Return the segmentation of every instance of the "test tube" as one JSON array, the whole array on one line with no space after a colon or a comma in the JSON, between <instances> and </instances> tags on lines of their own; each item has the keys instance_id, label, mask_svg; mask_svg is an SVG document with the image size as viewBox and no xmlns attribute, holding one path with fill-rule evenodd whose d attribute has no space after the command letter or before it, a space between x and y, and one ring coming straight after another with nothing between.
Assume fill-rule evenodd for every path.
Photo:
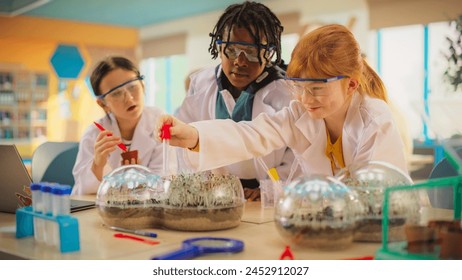
<instances>
[{"instance_id":1,"label":"test tube","mask_svg":"<svg viewBox=\"0 0 462 280\"><path fill-rule=\"evenodd\" d=\"M169 140L164 139L163 142L163 175L165 176L167 175L168 167L168 150Z\"/></svg>"},{"instance_id":2,"label":"test tube","mask_svg":"<svg viewBox=\"0 0 462 280\"><path fill-rule=\"evenodd\" d=\"M257 161L266 172L268 175L271 181L271 185L266 185L266 190L267 192L272 194L273 196L273 205L275 206L279 198L280 194L282 191L282 183L278 174L276 168L268 168L262 157L257 157L256 159ZM272 187L272 191L268 191L268 187ZM260 190L262 189L261 187Z\"/></svg>"},{"instance_id":3,"label":"test tube","mask_svg":"<svg viewBox=\"0 0 462 280\"><path fill-rule=\"evenodd\" d=\"M48 183L42 183L41 187L43 206L43 214L50 216L52 215L52 185ZM53 222L45 219L44 222L44 239L46 244L51 245L53 244L52 237L53 226Z\"/></svg>"},{"instance_id":4,"label":"test tube","mask_svg":"<svg viewBox=\"0 0 462 280\"><path fill-rule=\"evenodd\" d=\"M52 190L52 213L54 217L69 215L70 213L70 199L71 187L68 185L55 185ZM60 241L59 223L53 223L52 228L52 240L51 242L53 246L59 247Z\"/></svg>"},{"instance_id":5,"label":"test tube","mask_svg":"<svg viewBox=\"0 0 462 280\"><path fill-rule=\"evenodd\" d=\"M301 170L302 168L301 163L298 157L294 157L294 160L291 166L290 172L286 180L285 185L287 185L291 182L298 167L300 166Z\"/></svg>"},{"instance_id":6,"label":"test tube","mask_svg":"<svg viewBox=\"0 0 462 280\"><path fill-rule=\"evenodd\" d=\"M277 173L276 169L274 168L269 169L265 162L264 161L261 157L257 157L256 159L257 161L265 171L271 180L275 183L279 181L280 179L278 174Z\"/></svg>"},{"instance_id":7,"label":"test tube","mask_svg":"<svg viewBox=\"0 0 462 280\"><path fill-rule=\"evenodd\" d=\"M52 191L52 210L53 216L68 215L70 214L70 199L71 187L68 185L55 185Z\"/></svg>"},{"instance_id":8,"label":"test tube","mask_svg":"<svg viewBox=\"0 0 462 280\"><path fill-rule=\"evenodd\" d=\"M38 213L42 213L43 209L43 205L41 189L41 185L36 183L31 183L30 187L32 198L32 208L34 212ZM41 242L40 243L45 241L44 236L44 220L36 217L34 216L33 220L34 230L34 238L37 242Z\"/></svg>"}]
</instances>

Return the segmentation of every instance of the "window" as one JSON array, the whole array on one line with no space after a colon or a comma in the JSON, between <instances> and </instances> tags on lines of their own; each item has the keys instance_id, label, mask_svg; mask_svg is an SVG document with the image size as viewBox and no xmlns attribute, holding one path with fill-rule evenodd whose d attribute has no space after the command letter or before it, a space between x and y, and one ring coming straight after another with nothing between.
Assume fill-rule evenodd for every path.
<instances>
[{"instance_id":1,"label":"window","mask_svg":"<svg viewBox=\"0 0 462 280\"><path fill-rule=\"evenodd\" d=\"M146 97L146 106L155 106L163 109L168 113L173 114L177 108L181 105L186 93L184 82L188 71L186 55L174 55L155 58L148 58L141 61L141 72L145 75Z\"/></svg>"},{"instance_id":2,"label":"window","mask_svg":"<svg viewBox=\"0 0 462 280\"><path fill-rule=\"evenodd\" d=\"M445 22L426 25L413 25L380 29L375 32L375 42L371 43L372 54L368 58L371 64L375 63L375 67L385 84L391 101L400 109L408 123L412 138L425 141L441 137L445 138L462 128L462 124L455 122L447 122L447 115L451 113L447 107L450 103L446 97L443 105L441 97L447 96L449 88L442 79L446 63L443 53L447 46L444 38L451 33L450 26Z\"/></svg>"}]
</instances>

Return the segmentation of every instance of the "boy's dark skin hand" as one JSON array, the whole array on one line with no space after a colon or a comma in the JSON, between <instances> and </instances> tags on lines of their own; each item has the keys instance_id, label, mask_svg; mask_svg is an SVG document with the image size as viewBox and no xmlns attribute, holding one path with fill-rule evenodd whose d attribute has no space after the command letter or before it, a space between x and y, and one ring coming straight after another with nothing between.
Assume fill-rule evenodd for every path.
<instances>
[{"instance_id":1,"label":"boy's dark skin hand","mask_svg":"<svg viewBox=\"0 0 462 280\"><path fill-rule=\"evenodd\" d=\"M260 188L256 188L252 189L248 188L244 188L244 196L247 201L260 201Z\"/></svg>"}]
</instances>

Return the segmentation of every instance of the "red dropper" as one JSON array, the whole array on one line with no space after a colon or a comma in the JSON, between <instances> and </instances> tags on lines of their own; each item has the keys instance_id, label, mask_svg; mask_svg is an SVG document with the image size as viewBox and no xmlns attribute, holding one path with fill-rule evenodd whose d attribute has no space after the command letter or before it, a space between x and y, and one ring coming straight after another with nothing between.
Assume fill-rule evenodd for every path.
<instances>
[{"instance_id":1,"label":"red dropper","mask_svg":"<svg viewBox=\"0 0 462 280\"><path fill-rule=\"evenodd\" d=\"M168 172L168 153L169 139L171 139L170 129L171 125L172 124L164 124L161 129L161 136L163 148L163 175L166 176Z\"/></svg>"},{"instance_id":2,"label":"red dropper","mask_svg":"<svg viewBox=\"0 0 462 280\"><path fill-rule=\"evenodd\" d=\"M163 124L162 128L161 129L161 139L166 140L171 139L170 129L172 125L170 124Z\"/></svg>"}]
</instances>

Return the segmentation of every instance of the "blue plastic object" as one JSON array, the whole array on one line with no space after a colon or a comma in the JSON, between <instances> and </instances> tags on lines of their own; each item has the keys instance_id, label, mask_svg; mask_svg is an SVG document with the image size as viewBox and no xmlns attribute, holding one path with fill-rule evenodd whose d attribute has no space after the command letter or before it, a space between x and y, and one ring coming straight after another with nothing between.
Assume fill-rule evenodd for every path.
<instances>
[{"instance_id":1,"label":"blue plastic object","mask_svg":"<svg viewBox=\"0 0 462 280\"><path fill-rule=\"evenodd\" d=\"M211 237L202 237L198 238L193 238L184 240L181 248L177 250L152 258L154 260L182 260L191 259L205 254L216 253L236 253L242 251L244 248L244 244L242 241L234 239Z\"/></svg>"},{"instance_id":2,"label":"blue plastic object","mask_svg":"<svg viewBox=\"0 0 462 280\"><path fill-rule=\"evenodd\" d=\"M61 253L71 252L80 250L79 230L78 221L76 218L68 215L60 216L55 216L47 215L33 211L31 206L16 209L16 238L22 238L32 236L34 235L33 219L34 217L38 218L52 221L58 223L59 228L60 248Z\"/></svg>"}]
</instances>

